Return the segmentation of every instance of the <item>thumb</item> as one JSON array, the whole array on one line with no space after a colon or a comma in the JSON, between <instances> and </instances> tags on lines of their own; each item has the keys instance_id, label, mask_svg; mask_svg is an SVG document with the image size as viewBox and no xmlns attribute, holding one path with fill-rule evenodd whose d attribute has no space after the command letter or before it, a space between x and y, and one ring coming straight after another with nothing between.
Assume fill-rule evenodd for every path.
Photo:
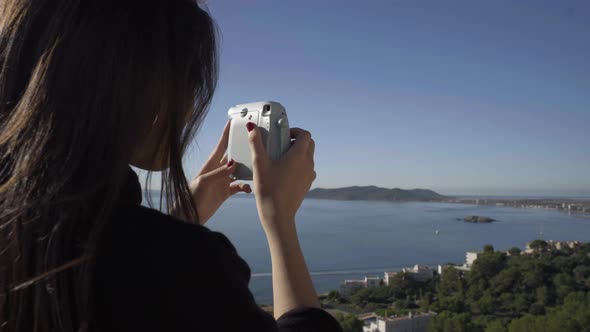
<instances>
[{"instance_id":1,"label":"thumb","mask_svg":"<svg viewBox=\"0 0 590 332\"><path fill-rule=\"evenodd\" d=\"M268 157L267 153L262 141L261 133L258 127L252 122L247 122L247 128L249 132L248 137L250 149L251 151L253 164L263 160L266 160Z\"/></svg>"},{"instance_id":2,"label":"thumb","mask_svg":"<svg viewBox=\"0 0 590 332\"><path fill-rule=\"evenodd\" d=\"M232 184L230 187L230 195L233 195L239 192L251 193L253 191L252 190L249 184L241 183L237 184Z\"/></svg>"}]
</instances>

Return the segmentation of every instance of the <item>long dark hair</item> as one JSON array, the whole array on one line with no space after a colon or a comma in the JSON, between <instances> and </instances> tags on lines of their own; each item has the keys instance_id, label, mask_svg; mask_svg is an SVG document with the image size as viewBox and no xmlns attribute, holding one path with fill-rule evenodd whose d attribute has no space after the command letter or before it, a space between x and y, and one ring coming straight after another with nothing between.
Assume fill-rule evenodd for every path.
<instances>
[{"instance_id":1,"label":"long dark hair","mask_svg":"<svg viewBox=\"0 0 590 332\"><path fill-rule=\"evenodd\" d=\"M169 211L175 206L175 210L193 220L197 220L197 213L182 166L182 157L206 113L217 82L217 57L215 25L206 10L192 0L0 0L0 331L81 331L93 329L92 286L93 256L104 225L113 208L127 174L131 156L149 132L156 118L163 129L159 140L169 167L162 174L161 188Z\"/></svg>"}]
</instances>

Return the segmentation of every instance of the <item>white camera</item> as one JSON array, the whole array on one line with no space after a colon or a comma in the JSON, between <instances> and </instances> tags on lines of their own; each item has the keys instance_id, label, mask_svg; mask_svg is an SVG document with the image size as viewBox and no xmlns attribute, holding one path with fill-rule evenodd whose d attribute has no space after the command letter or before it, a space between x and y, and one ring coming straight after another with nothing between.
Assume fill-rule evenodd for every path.
<instances>
[{"instance_id":1,"label":"white camera","mask_svg":"<svg viewBox=\"0 0 590 332\"><path fill-rule=\"evenodd\" d=\"M291 140L288 120L285 108L279 103L271 101L263 101L237 105L229 109L228 115L231 120L229 138L228 151L227 149L228 160L233 160L236 164L236 169L233 175L237 180L252 180L253 176L252 165L252 159L248 139L248 131L246 125L249 122L256 124L260 130L263 143L271 160L277 160L289 149Z\"/></svg>"}]
</instances>

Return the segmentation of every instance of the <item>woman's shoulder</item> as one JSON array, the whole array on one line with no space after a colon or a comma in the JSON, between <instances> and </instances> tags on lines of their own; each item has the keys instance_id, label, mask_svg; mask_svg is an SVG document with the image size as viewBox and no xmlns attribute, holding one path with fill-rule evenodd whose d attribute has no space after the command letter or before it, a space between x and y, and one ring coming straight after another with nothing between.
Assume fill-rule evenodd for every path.
<instances>
[{"instance_id":1,"label":"woman's shoulder","mask_svg":"<svg viewBox=\"0 0 590 332\"><path fill-rule=\"evenodd\" d=\"M226 236L221 233L213 231L204 226L187 222L154 209L142 206L129 206L115 209L106 227L106 231L112 236L123 237L124 242L134 242L151 243L155 241L159 242L168 243L173 246L179 245L204 246L211 246L216 247L220 245L235 252L235 248L231 243Z\"/></svg>"},{"instance_id":2,"label":"woman's shoulder","mask_svg":"<svg viewBox=\"0 0 590 332\"><path fill-rule=\"evenodd\" d=\"M240 258L231 242L221 233L212 231L203 226L190 224L152 209L138 206L117 209L105 227L97 249L95 283L98 320L105 331L150 331L214 329L215 322L209 321L207 317L218 318L227 310L234 312L243 310L245 302L255 313L259 311L248 288L250 269L244 260ZM275 323L271 316L259 314L256 318L270 326Z\"/></svg>"},{"instance_id":3,"label":"woman's shoulder","mask_svg":"<svg viewBox=\"0 0 590 332\"><path fill-rule=\"evenodd\" d=\"M212 269L218 272L228 269L249 281L250 271L245 261L239 257L235 248L228 238L220 232L215 232L202 225L191 224L156 210L141 206L130 206L116 209L105 227L98 246L98 258L107 265L119 263L126 266L133 265L136 272L138 267L147 270L154 270L161 271L165 268L168 272L187 273L195 273Z\"/></svg>"}]
</instances>

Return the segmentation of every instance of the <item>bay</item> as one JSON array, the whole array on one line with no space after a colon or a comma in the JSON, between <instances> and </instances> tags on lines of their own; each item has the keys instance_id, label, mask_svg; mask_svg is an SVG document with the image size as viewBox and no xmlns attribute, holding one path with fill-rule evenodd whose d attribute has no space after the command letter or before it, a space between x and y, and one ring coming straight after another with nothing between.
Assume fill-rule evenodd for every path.
<instances>
[{"instance_id":1,"label":"bay","mask_svg":"<svg viewBox=\"0 0 590 332\"><path fill-rule=\"evenodd\" d=\"M422 202L388 202L342 201L308 199L303 202L296 219L300 241L316 290L320 293L338 288L340 281L347 279L361 279L367 274L383 276L383 271L394 271L417 264L436 265L450 262L460 264L464 261L465 251L479 251L486 244L491 244L498 250L506 250L515 246L524 248L525 243L541 237L547 240L569 240L590 241L590 218L550 210ZM222 232L232 241L238 252L248 263L252 272L250 288L257 302L263 304L272 304L271 262L267 243L259 221L253 196L240 195L227 200L207 224L210 229ZM499 221L489 224L475 224L457 221L468 215L479 215L488 216Z\"/></svg>"}]
</instances>

